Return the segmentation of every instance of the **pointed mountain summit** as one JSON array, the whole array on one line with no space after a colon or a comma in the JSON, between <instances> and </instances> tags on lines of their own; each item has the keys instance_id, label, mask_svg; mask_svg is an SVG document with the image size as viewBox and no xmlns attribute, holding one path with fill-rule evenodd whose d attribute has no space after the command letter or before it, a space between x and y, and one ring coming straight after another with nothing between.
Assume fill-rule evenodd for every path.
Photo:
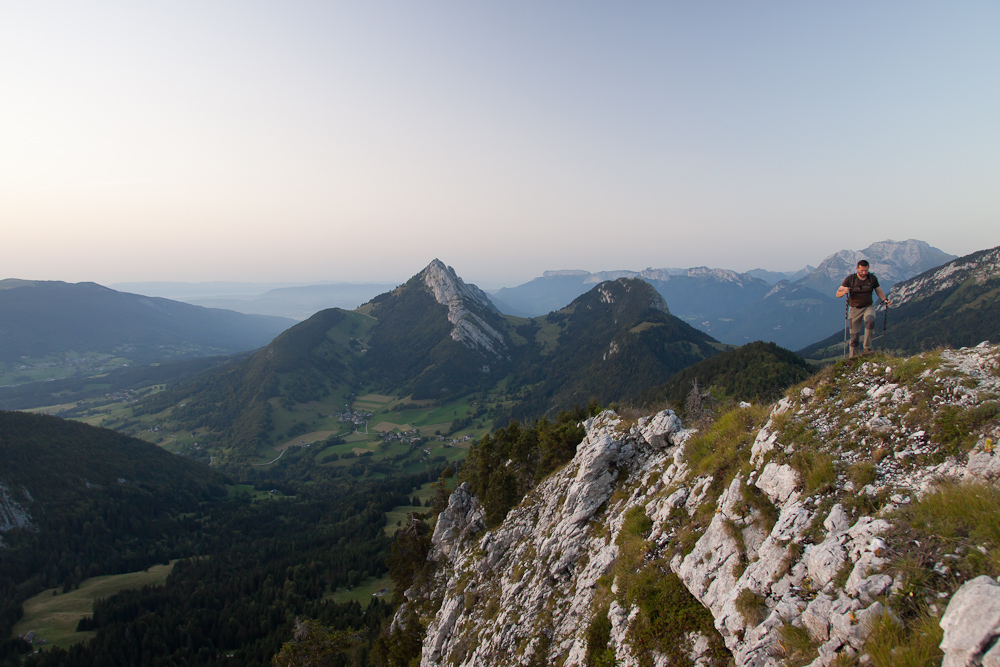
<instances>
[{"instance_id":1,"label":"pointed mountain summit","mask_svg":"<svg viewBox=\"0 0 1000 667\"><path fill-rule=\"evenodd\" d=\"M418 276L431 291L437 302L448 308L448 319L454 326L451 332L451 338L467 347L491 352L499 356L509 347L505 336L487 322L487 318L496 322L499 313L485 292L476 286L467 284L457 275L452 267L447 266L438 259L434 259Z\"/></svg>"},{"instance_id":2,"label":"pointed mountain summit","mask_svg":"<svg viewBox=\"0 0 1000 667\"><path fill-rule=\"evenodd\" d=\"M480 388L495 381L496 373L506 370L510 365L512 344L507 332L510 327L504 316L497 311L485 293L476 286L467 284L449 267L435 259L422 271L394 290L379 296L358 310L379 320L369 336L365 365L373 374L375 380L384 387L405 388L417 399L436 399Z\"/></svg>"},{"instance_id":3,"label":"pointed mountain summit","mask_svg":"<svg viewBox=\"0 0 1000 667\"><path fill-rule=\"evenodd\" d=\"M407 282L352 311L328 309L289 329L261 350L233 359L226 365L151 396L134 410L134 416L159 415L193 432L223 458L236 462L274 458L274 447L300 443L299 435L329 432L333 414L360 396L392 397L400 406L438 406L472 397L480 412L476 417L505 425L511 416L527 420L592 401L630 400L688 365L717 354L724 346L671 314L666 301L650 284L634 277L599 283L562 310L531 320L500 314L481 289L462 280L453 269L436 259ZM453 407L443 418L449 423L463 416ZM488 394L492 405L488 414L482 406Z\"/></svg>"}]
</instances>

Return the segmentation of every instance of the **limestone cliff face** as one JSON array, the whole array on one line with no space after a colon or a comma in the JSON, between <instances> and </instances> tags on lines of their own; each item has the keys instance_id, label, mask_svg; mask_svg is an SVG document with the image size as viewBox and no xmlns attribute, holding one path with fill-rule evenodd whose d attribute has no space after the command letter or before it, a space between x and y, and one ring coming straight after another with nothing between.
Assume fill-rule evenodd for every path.
<instances>
[{"instance_id":1,"label":"limestone cliff face","mask_svg":"<svg viewBox=\"0 0 1000 667\"><path fill-rule=\"evenodd\" d=\"M482 509L466 486L457 491L435 534L433 581L407 592L407 608L419 609L426 631L420 665L585 665L599 654L622 665L723 664L758 667L784 664L790 656L786 633L799 631L808 645L806 665L825 666L863 651L870 628L880 619L897 615L893 607L907 581L891 564L911 547L893 527L901 509L918 501L942 479L996 481L1000 476L1000 457L992 446L1000 432L996 415L955 436L973 447L957 447L940 425L946 415L971 414L1000 395L1000 348L985 345L895 362L897 367L874 361L833 367L771 406L743 406L703 435L685 429L671 411L632 421L609 410L586 422L586 435L571 463L542 482L494 530L482 530ZM664 645L650 631L664 616L693 608L710 613L708 626L694 627ZM667 577L684 585L667 603L649 599ZM931 613L940 615L948 601L944 593L928 597ZM933 572L947 572L949 567L939 562Z\"/></svg>"},{"instance_id":2,"label":"limestone cliff face","mask_svg":"<svg viewBox=\"0 0 1000 667\"><path fill-rule=\"evenodd\" d=\"M454 271L435 258L421 274L426 286L433 294L437 302L448 307L448 320L454 325L451 334L452 339L470 348L483 350L499 356L506 350L507 344L504 335L488 324L483 313L499 314L487 295L475 285L466 284Z\"/></svg>"}]
</instances>

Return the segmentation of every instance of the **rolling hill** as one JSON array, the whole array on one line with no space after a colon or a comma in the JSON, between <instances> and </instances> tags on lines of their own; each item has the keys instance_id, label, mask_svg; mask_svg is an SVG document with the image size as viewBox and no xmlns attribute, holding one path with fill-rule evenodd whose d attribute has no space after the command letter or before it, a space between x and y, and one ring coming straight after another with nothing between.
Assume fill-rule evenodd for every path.
<instances>
[{"instance_id":1,"label":"rolling hill","mask_svg":"<svg viewBox=\"0 0 1000 667\"><path fill-rule=\"evenodd\" d=\"M0 283L0 384L8 385L75 375L100 373L127 364L158 362L166 360L236 353L264 345L294 322L284 318L249 315L224 310L205 308L175 301L120 292L92 283L69 283L54 281L32 281L8 279Z\"/></svg>"},{"instance_id":2,"label":"rolling hill","mask_svg":"<svg viewBox=\"0 0 1000 667\"><path fill-rule=\"evenodd\" d=\"M809 363L794 353L775 344L757 341L734 349L724 351L715 356L687 367L675 374L664 384L649 391L644 397L644 403L649 406L659 406L665 404L683 412L685 401L696 380L701 390L716 390L728 398L743 401L774 401L786 388L808 378L814 372Z\"/></svg>"}]
</instances>

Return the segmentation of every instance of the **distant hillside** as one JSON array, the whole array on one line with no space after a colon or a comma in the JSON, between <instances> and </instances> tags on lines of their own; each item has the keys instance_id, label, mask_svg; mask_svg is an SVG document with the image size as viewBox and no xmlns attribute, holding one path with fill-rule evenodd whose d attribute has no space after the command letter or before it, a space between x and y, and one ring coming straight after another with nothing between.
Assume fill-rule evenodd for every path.
<instances>
[{"instance_id":1,"label":"distant hillside","mask_svg":"<svg viewBox=\"0 0 1000 667\"><path fill-rule=\"evenodd\" d=\"M29 371L40 359L56 374L59 366L82 367L88 354L109 355L140 363L177 358L226 354L252 349L265 344L294 322L288 319L244 314L195 306L165 299L118 292L93 283L68 283L52 281L2 280L0 284L0 364Z\"/></svg>"},{"instance_id":2,"label":"distant hillside","mask_svg":"<svg viewBox=\"0 0 1000 667\"><path fill-rule=\"evenodd\" d=\"M490 297L502 312L519 317L537 317L564 307L593 286L586 281L591 274L586 271L567 270L569 271L546 271L544 275L519 286L501 288Z\"/></svg>"},{"instance_id":3,"label":"distant hillside","mask_svg":"<svg viewBox=\"0 0 1000 667\"><path fill-rule=\"evenodd\" d=\"M713 357L689 366L675 374L664 384L648 392L643 399L647 406L667 404L683 412L685 401L696 380L702 390L717 389L733 399L758 402L776 400L788 387L804 380L812 374L813 369L806 361L794 353L774 344L757 341L735 349L727 350Z\"/></svg>"},{"instance_id":4,"label":"distant hillside","mask_svg":"<svg viewBox=\"0 0 1000 667\"><path fill-rule=\"evenodd\" d=\"M322 311L280 335L267 346L246 357L235 359L224 367L209 371L146 400L135 409L135 415L149 415L172 408L173 418L192 429L203 428L217 435L232 461L244 461L270 440L273 428L273 400L288 406L324 397L334 391L353 386L358 380L358 365L363 349L354 336L362 337L374 321L369 316L336 309Z\"/></svg>"},{"instance_id":5,"label":"distant hillside","mask_svg":"<svg viewBox=\"0 0 1000 667\"><path fill-rule=\"evenodd\" d=\"M353 309L366 302L381 293L393 289L397 285L386 283L334 283L283 287L272 289L262 294L250 296L215 296L187 298L183 300L189 303L206 307L226 309L248 314L257 314L279 316L301 321L309 317L320 310L332 308Z\"/></svg>"},{"instance_id":6,"label":"distant hillside","mask_svg":"<svg viewBox=\"0 0 1000 667\"><path fill-rule=\"evenodd\" d=\"M219 308L243 313L276 316L302 321L321 310L332 308L353 309L366 302L375 296L396 287L397 283L353 283L337 282L309 283L179 282L138 282L134 283L116 283L108 286L116 290L166 298L209 308Z\"/></svg>"},{"instance_id":7,"label":"distant hillside","mask_svg":"<svg viewBox=\"0 0 1000 667\"><path fill-rule=\"evenodd\" d=\"M544 275L520 286L501 289L494 294L497 304L510 308L508 314L526 317L536 317L562 308L600 282L622 278L639 278L653 285L667 301L673 314L692 323L708 317L714 317L742 307L763 296L768 291L768 283L750 275L722 269L696 267L688 269L665 268L637 271L612 271L593 273L582 271L546 271Z\"/></svg>"},{"instance_id":8,"label":"distant hillside","mask_svg":"<svg viewBox=\"0 0 1000 667\"><path fill-rule=\"evenodd\" d=\"M843 319L843 302L802 285L783 281L770 288L760 300L730 312L701 322L699 328L709 332L721 341L736 344L744 344L757 340L773 342L787 348L798 348L828 331Z\"/></svg>"},{"instance_id":9,"label":"distant hillside","mask_svg":"<svg viewBox=\"0 0 1000 667\"><path fill-rule=\"evenodd\" d=\"M139 570L177 556L175 546L189 531L180 514L197 510L200 503L225 495L222 477L202 464L170 454L155 446L112 431L52 417L0 410L0 577L0 591L19 591L17 596L0 595L0 637L9 629L20 596L32 595L43 588L78 583L83 577Z\"/></svg>"},{"instance_id":10,"label":"distant hillside","mask_svg":"<svg viewBox=\"0 0 1000 667\"><path fill-rule=\"evenodd\" d=\"M784 280L792 281L793 282L810 274L816 267L808 265L797 271L779 272L762 269L754 269L747 272L749 275L762 280L772 285Z\"/></svg>"},{"instance_id":11,"label":"distant hillside","mask_svg":"<svg viewBox=\"0 0 1000 667\"><path fill-rule=\"evenodd\" d=\"M879 346L884 323L886 330L886 344L889 349L911 354L941 346L958 347L976 345L983 341L1000 341L1000 247L967 255L895 285L887 295L895 302L888 312L888 322L882 323L886 313L880 310L876 324ZM826 338L799 351L802 356L813 359L824 359L841 356L843 346L843 328Z\"/></svg>"},{"instance_id":12,"label":"distant hillside","mask_svg":"<svg viewBox=\"0 0 1000 667\"><path fill-rule=\"evenodd\" d=\"M0 387L0 410L21 410L46 406L67 404L112 393L141 389L161 384L174 384L191 378L212 368L231 362L233 358L213 356L130 366L114 369L95 377L83 374L45 382L34 382L13 386Z\"/></svg>"}]
</instances>

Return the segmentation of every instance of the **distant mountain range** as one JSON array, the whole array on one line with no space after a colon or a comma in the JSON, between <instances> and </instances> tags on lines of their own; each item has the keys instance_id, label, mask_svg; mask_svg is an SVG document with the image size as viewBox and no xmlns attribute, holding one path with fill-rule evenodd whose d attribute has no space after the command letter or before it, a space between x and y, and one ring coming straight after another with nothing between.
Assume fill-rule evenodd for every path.
<instances>
[{"instance_id":1,"label":"distant mountain range","mask_svg":"<svg viewBox=\"0 0 1000 667\"><path fill-rule=\"evenodd\" d=\"M821 337L842 319L842 304L832 296L843 278L854 271L857 260L865 257L872 263L872 270L886 287L955 258L917 239L901 242L887 241L876 243L861 251L844 250L830 256L814 269L808 266L798 271L783 273L757 269L744 273L704 267L685 269L672 268L592 273L584 271L548 271L542 276L520 286L498 290L492 298L502 312L525 317L535 317L560 307L602 280L620 277L639 278L654 286L670 306L672 313L725 343L742 344L757 340L769 341L792 349L804 346Z\"/></svg>"},{"instance_id":2,"label":"distant mountain range","mask_svg":"<svg viewBox=\"0 0 1000 667\"><path fill-rule=\"evenodd\" d=\"M154 363L168 360L214 355L226 355L262 346L295 322L289 319L206 308L161 298L119 292L93 283L69 283L54 281L32 281L9 279L0 281L0 375L11 378L5 385L73 375L80 371L95 372L94 364L104 364L115 358L119 363ZM46 377L33 377L35 371L42 372Z\"/></svg>"},{"instance_id":3,"label":"distant mountain range","mask_svg":"<svg viewBox=\"0 0 1000 667\"><path fill-rule=\"evenodd\" d=\"M887 295L894 302L888 313L888 320L884 321L885 311L879 311L876 323L877 344L881 346L884 329L887 349L911 354L941 346L958 348L1000 339L1000 246L967 255L894 285ZM838 330L824 339L801 350L801 356L818 360L839 357L843 352L843 314Z\"/></svg>"},{"instance_id":4,"label":"distant mountain range","mask_svg":"<svg viewBox=\"0 0 1000 667\"><path fill-rule=\"evenodd\" d=\"M633 278L602 282L563 309L533 320L502 315L479 288L465 283L451 268L436 260L403 285L372 300L354 312L337 309L324 310L287 331L261 350L153 396L135 409L135 415L169 412L180 424L207 428L225 449L230 460L246 460L275 438L282 424L289 424L297 407L329 395L364 388L422 401L441 400L502 387L511 395L499 420L532 417L591 401L625 400L661 383L678 370L718 353L724 346L670 314L662 297L648 283Z\"/></svg>"},{"instance_id":5,"label":"distant mountain range","mask_svg":"<svg viewBox=\"0 0 1000 667\"><path fill-rule=\"evenodd\" d=\"M368 301L377 295L393 289L397 283L252 283L218 282L185 283L173 282L145 282L141 283L119 283L109 286L117 290L167 298L205 307L225 309L246 314L258 314L276 316L301 321L306 319L320 310L333 307L351 310Z\"/></svg>"}]
</instances>

